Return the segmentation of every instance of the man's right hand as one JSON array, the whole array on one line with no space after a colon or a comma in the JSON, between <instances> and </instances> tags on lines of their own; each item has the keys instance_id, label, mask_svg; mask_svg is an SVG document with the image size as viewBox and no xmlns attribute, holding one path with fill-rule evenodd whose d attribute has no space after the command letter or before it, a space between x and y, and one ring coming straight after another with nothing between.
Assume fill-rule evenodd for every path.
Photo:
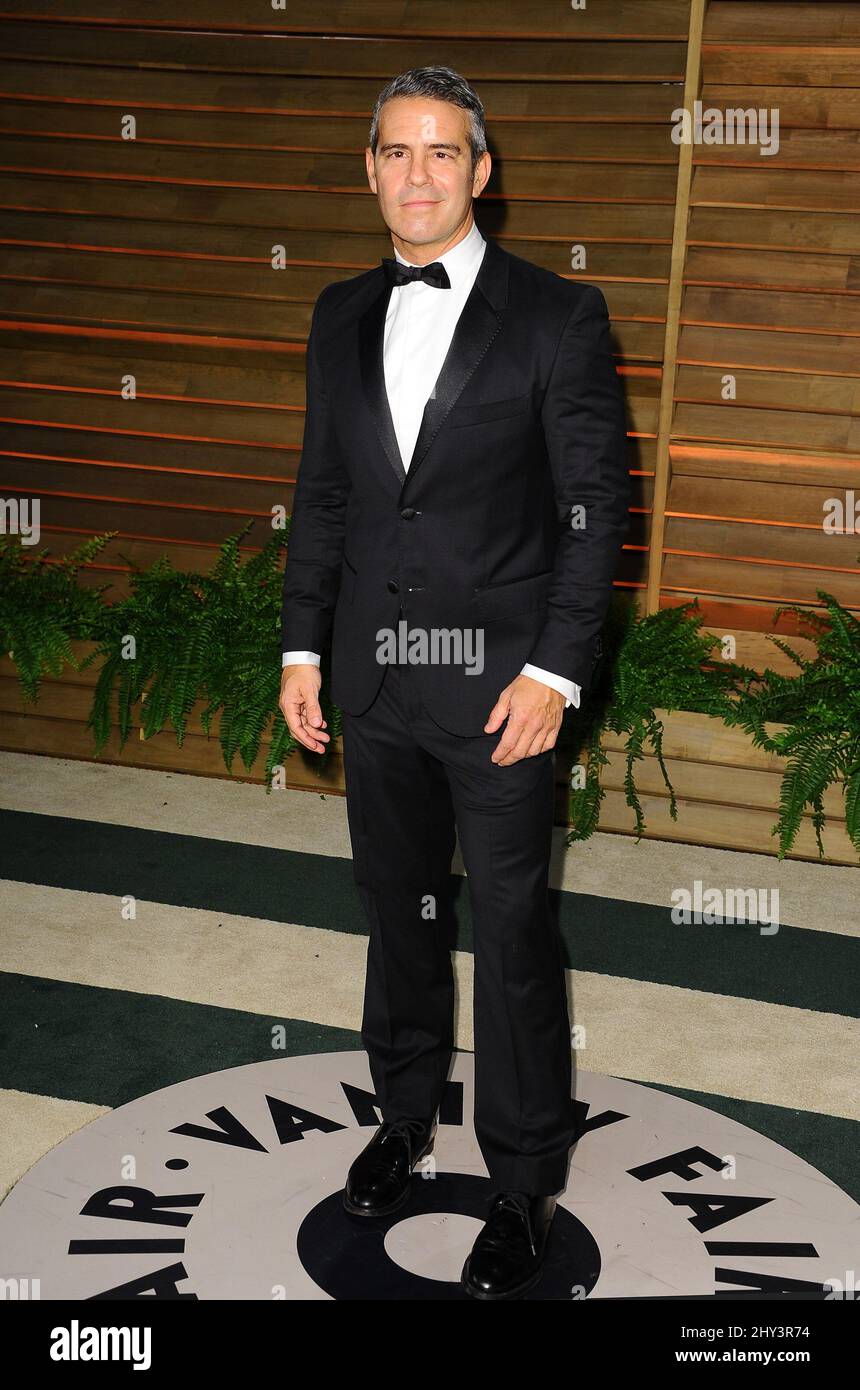
<instances>
[{"instance_id":1,"label":"man's right hand","mask_svg":"<svg viewBox=\"0 0 860 1390\"><path fill-rule=\"evenodd\" d=\"M279 704L291 733L305 747L314 752L323 752L330 736L325 730L326 722L322 717L318 696L321 685L321 669L313 664L291 664L283 667Z\"/></svg>"}]
</instances>

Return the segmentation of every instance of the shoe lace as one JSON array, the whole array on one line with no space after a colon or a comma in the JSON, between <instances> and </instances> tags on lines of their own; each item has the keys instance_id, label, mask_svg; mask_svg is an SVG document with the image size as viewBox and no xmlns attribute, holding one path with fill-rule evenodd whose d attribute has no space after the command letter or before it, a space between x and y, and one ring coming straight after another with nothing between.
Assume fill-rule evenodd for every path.
<instances>
[{"instance_id":1,"label":"shoe lace","mask_svg":"<svg viewBox=\"0 0 860 1390\"><path fill-rule=\"evenodd\" d=\"M413 1149L419 1137L426 1129L426 1123L417 1119L402 1119L391 1123L386 1133L383 1137L382 1142L394 1134L406 1140L408 1147L410 1165L412 1160Z\"/></svg>"},{"instance_id":2,"label":"shoe lace","mask_svg":"<svg viewBox=\"0 0 860 1390\"><path fill-rule=\"evenodd\" d=\"M493 1204L493 1211L508 1210L520 1216L525 1224L532 1254L536 1256L536 1249L530 1217L530 1198L528 1194L516 1191L499 1193Z\"/></svg>"}]
</instances>

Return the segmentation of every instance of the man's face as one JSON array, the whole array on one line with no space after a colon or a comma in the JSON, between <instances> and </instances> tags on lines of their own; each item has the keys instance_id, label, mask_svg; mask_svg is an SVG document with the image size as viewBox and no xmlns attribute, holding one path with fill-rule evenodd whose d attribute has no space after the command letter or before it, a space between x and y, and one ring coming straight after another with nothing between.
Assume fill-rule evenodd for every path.
<instances>
[{"instance_id":1,"label":"man's face","mask_svg":"<svg viewBox=\"0 0 860 1390\"><path fill-rule=\"evenodd\" d=\"M473 173L468 138L468 112L445 101L422 97L397 97L385 103L380 113L376 158L366 149L367 172L371 189L377 194L381 213L395 240L407 248L426 248L436 254L454 239L471 214L472 199L480 193L489 178L491 159L486 152L479 160Z\"/></svg>"}]
</instances>

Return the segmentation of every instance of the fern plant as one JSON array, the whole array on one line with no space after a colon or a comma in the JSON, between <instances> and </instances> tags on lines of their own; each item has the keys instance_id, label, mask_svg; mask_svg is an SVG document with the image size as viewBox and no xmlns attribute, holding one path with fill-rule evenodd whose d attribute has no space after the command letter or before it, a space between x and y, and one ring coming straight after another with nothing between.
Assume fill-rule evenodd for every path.
<instances>
[{"instance_id":1,"label":"fern plant","mask_svg":"<svg viewBox=\"0 0 860 1390\"><path fill-rule=\"evenodd\" d=\"M9 653L15 660L22 692L26 701L36 703L43 675L59 676L66 662L77 670L90 665L91 657L78 664L70 643L75 639L96 639L102 634L106 611L102 596L108 584L92 588L78 585L78 571L92 563L116 533L112 532L88 539L70 554L55 561L47 548L34 555L22 544L20 536L13 534L0 537L0 651Z\"/></svg>"},{"instance_id":2,"label":"fern plant","mask_svg":"<svg viewBox=\"0 0 860 1390\"><path fill-rule=\"evenodd\" d=\"M281 552L288 534L273 534L258 554L242 564L239 548L253 521L222 544L214 569L207 575L179 571L163 556L145 572L132 564L129 597L109 605L103 596L109 585L81 587L78 572L93 562L116 533L95 536L58 561L46 550L33 557L17 536L0 537L0 648L13 654L25 698L35 702L44 675L60 676L66 662L80 670L98 660L102 663L89 720L98 755L116 722L123 747L139 710L145 738L171 724L181 745L194 703L202 701L201 723L208 736L219 714L219 741L229 771L237 754L250 772L267 728L271 735L264 773L268 791L274 771L297 746L279 710L280 660ZM587 838L597 827L604 794L601 774L609 759L601 740L610 732L625 738L624 797L634 813L637 837L646 825L636 784L636 765L648 752L654 755L668 791L670 814L677 820L677 806L663 754L663 726L656 709L697 711L745 729L755 744L786 759L777 825L780 859L791 851L804 816L808 811L823 856L824 794L834 783L844 786L847 832L860 852L860 622L829 594L819 590L823 613L790 604L776 613L794 613L816 642L816 657L805 659L779 637L771 638L799 669L794 676L757 672L719 658L719 639L701 631L702 618L696 601L642 617L619 595L614 596L602 634L604 653L590 690L564 727L563 738L586 763L584 785L571 792L569 841ZM313 766L322 771L342 729L340 712L329 697L325 670L319 699L332 741ZM95 650L79 664L70 645L75 638L95 641Z\"/></svg>"},{"instance_id":3,"label":"fern plant","mask_svg":"<svg viewBox=\"0 0 860 1390\"><path fill-rule=\"evenodd\" d=\"M278 707L281 668L280 619L282 580L278 559L288 537L275 532L257 555L241 564L240 543L253 525L252 520L222 544L214 569L208 574L178 572L167 557L161 557L146 572L133 567L129 596L110 607L105 635L95 655L103 659L90 718L97 754L104 747L114 722L118 724L121 747L131 731L135 711L140 707L142 732L146 739L170 724L182 745L190 712L197 701L202 700L201 725L209 737L214 717L221 714L218 735L225 764L230 771L237 753L248 772L256 759L265 730L273 724L264 773L268 788L274 771L297 745ZM340 732L339 715L325 695L320 700L333 738Z\"/></svg>"},{"instance_id":4,"label":"fern plant","mask_svg":"<svg viewBox=\"0 0 860 1390\"><path fill-rule=\"evenodd\" d=\"M663 755L663 726L656 709L696 711L727 720L735 695L756 679L754 671L715 656L720 638L701 631L702 615L695 601L642 617L622 595L613 595L602 636L603 653L592 684L570 722L574 747L585 760L583 785L571 790L569 843L588 838L597 827L604 795L601 774L610 759L601 742L607 732L626 736L624 798L634 813L637 839L644 833L645 822L635 778L636 764L649 750L655 757L668 792L671 818L677 819L677 803Z\"/></svg>"},{"instance_id":5,"label":"fern plant","mask_svg":"<svg viewBox=\"0 0 860 1390\"><path fill-rule=\"evenodd\" d=\"M824 793L832 784L843 784L847 832L854 847L860 851L860 621L826 591L817 591L825 610L822 614L793 604L779 608L776 615L792 613L816 643L816 655L809 659L796 652L785 640L771 634L770 639L797 666L799 674L789 677L767 669L731 710L727 722L742 726L757 746L782 756L788 763L781 783L779 818L772 832L778 836L778 858L782 858L793 848L805 811L810 810L819 853L823 858ZM767 723L786 724L784 730L768 731Z\"/></svg>"}]
</instances>

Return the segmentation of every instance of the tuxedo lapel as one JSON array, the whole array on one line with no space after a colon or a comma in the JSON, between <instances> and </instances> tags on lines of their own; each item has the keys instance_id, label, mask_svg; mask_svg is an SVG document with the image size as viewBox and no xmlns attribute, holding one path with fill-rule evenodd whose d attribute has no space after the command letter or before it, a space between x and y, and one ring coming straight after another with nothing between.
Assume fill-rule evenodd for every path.
<instances>
[{"instance_id":1,"label":"tuxedo lapel","mask_svg":"<svg viewBox=\"0 0 860 1390\"><path fill-rule=\"evenodd\" d=\"M502 312L507 302L508 261L506 253L488 236L485 252L474 284L457 323L448 352L425 408L409 468L405 468L401 456L385 387L383 353L385 320L391 290L381 266L379 292L359 320L359 346L361 373L365 394L390 466L403 487L415 476L444 420L502 326Z\"/></svg>"},{"instance_id":2,"label":"tuxedo lapel","mask_svg":"<svg viewBox=\"0 0 860 1390\"><path fill-rule=\"evenodd\" d=\"M387 281L382 267L378 270L379 292L359 319L359 343L360 365L363 388L370 408L388 461L401 486L407 474L401 456L385 387L383 352L385 319L392 287Z\"/></svg>"}]
</instances>

